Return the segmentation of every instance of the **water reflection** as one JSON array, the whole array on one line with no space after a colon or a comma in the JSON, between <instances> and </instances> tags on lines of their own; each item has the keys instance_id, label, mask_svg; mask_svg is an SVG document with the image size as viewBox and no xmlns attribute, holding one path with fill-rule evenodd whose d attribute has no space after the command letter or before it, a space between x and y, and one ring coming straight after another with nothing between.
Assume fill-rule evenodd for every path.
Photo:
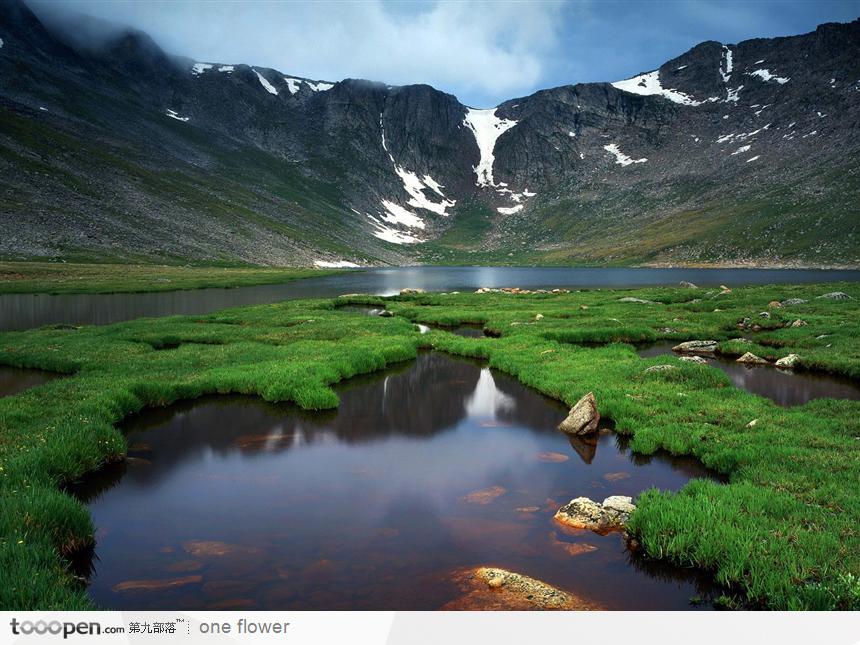
<instances>
[{"instance_id":1,"label":"water reflection","mask_svg":"<svg viewBox=\"0 0 860 645\"><path fill-rule=\"evenodd\" d=\"M622 439L606 430L592 441L572 443L554 429L566 412L565 407L478 363L425 352L416 360L384 374L351 380L339 389L341 404L337 411L315 414L250 398L212 398L146 412L126 424L131 459L81 483L74 491L89 504L98 530L90 591L96 603L111 608L437 609L458 594L448 575L458 567L494 564L537 577L612 608L687 608L690 596L702 593L701 581L686 573L670 572L661 577L633 565L620 537L565 531L551 520L559 505L576 496L635 495L651 485L673 490L705 472L665 456L634 460Z\"/></svg>"},{"instance_id":2,"label":"water reflection","mask_svg":"<svg viewBox=\"0 0 860 645\"><path fill-rule=\"evenodd\" d=\"M860 400L860 384L850 380L830 375L808 372L778 369L772 366L757 366L738 363L733 358L717 355L713 357L705 357L709 364L725 372L735 386L757 395L767 398L784 407L802 405L813 399L824 398ZM671 342L659 342L639 350L638 354L644 358L674 354L671 348L677 343Z\"/></svg>"},{"instance_id":3,"label":"water reflection","mask_svg":"<svg viewBox=\"0 0 860 645\"><path fill-rule=\"evenodd\" d=\"M27 389L41 385L60 377L60 374L37 370L23 369L0 366L0 398L17 394Z\"/></svg>"},{"instance_id":4,"label":"water reflection","mask_svg":"<svg viewBox=\"0 0 860 645\"><path fill-rule=\"evenodd\" d=\"M684 279L700 285L793 284L817 282L860 280L860 271L740 269L577 268L501 267L428 267L384 268L295 281L283 284L227 289L207 289L171 292L127 294L78 294L56 295L10 294L0 295L0 331L29 328L51 324L105 324L147 316L203 314L229 307L274 302L288 299L329 297L356 292L378 295L394 295L404 288L421 288L432 291L473 290L481 286L492 287L514 286L524 288L674 286Z\"/></svg>"}]
</instances>

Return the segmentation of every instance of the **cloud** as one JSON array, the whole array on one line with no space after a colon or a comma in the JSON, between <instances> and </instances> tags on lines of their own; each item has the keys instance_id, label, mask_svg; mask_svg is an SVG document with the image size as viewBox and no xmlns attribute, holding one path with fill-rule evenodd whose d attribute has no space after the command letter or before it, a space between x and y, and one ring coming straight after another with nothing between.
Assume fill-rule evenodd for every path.
<instances>
[{"instance_id":1,"label":"cloud","mask_svg":"<svg viewBox=\"0 0 860 645\"><path fill-rule=\"evenodd\" d=\"M546 60L558 50L561 2L441 2L389 4L376 0L352 3L338 2L208 2L200 0L161 2L104 2L97 0L65 0L63 10L73 10L133 26L151 34L167 51L201 60L230 63L246 63L275 68L290 74L329 80L357 77L397 84L426 83L455 94L466 100L496 103L518 93L529 92L546 77Z\"/></svg>"}]
</instances>

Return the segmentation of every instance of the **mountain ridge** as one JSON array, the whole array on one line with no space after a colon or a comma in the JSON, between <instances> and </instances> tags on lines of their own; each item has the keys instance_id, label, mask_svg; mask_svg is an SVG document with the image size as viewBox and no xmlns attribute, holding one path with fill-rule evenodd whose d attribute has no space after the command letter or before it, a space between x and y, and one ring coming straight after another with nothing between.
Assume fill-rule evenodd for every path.
<instances>
[{"instance_id":1,"label":"mountain ridge","mask_svg":"<svg viewBox=\"0 0 860 645\"><path fill-rule=\"evenodd\" d=\"M728 44L706 41L653 70L620 82L565 85L502 102L493 109L473 109L428 85L393 86L354 78L330 83L245 64L201 63L169 56L142 32L118 36L100 50L82 52L59 40L19 1L0 4L0 73L11 81L0 86L0 200L0 257L242 262L289 265L347 262L358 264L448 263L857 265L860 188L857 135L860 118L860 21L826 24L805 35Z\"/></svg>"}]
</instances>

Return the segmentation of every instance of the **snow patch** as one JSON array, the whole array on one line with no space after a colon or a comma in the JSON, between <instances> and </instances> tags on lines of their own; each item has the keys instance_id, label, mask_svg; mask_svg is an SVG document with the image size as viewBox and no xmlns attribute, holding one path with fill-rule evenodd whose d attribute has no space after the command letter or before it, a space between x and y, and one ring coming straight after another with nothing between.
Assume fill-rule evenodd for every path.
<instances>
[{"instance_id":1,"label":"snow patch","mask_svg":"<svg viewBox=\"0 0 860 645\"><path fill-rule=\"evenodd\" d=\"M761 156L757 155L755 156L750 158L745 161L748 163L757 160Z\"/></svg>"},{"instance_id":2,"label":"snow patch","mask_svg":"<svg viewBox=\"0 0 860 645\"><path fill-rule=\"evenodd\" d=\"M219 66L217 71L220 72L229 73L227 74L232 73L235 69L233 65L223 65Z\"/></svg>"},{"instance_id":3,"label":"snow patch","mask_svg":"<svg viewBox=\"0 0 860 645\"><path fill-rule=\"evenodd\" d=\"M749 145L746 145L739 147L735 152L731 153L733 157L734 156L743 153L749 150L750 150L751 146Z\"/></svg>"},{"instance_id":4,"label":"snow patch","mask_svg":"<svg viewBox=\"0 0 860 645\"><path fill-rule=\"evenodd\" d=\"M2 38L0 38L0 47L1 49L4 45L4 42Z\"/></svg>"},{"instance_id":5,"label":"snow patch","mask_svg":"<svg viewBox=\"0 0 860 645\"><path fill-rule=\"evenodd\" d=\"M183 117L179 115L175 110L167 109L165 114L169 117L180 121L185 122L189 121L189 117Z\"/></svg>"},{"instance_id":6,"label":"snow patch","mask_svg":"<svg viewBox=\"0 0 860 645\"><path fill-rule=\"evenodd\" d=\"M198 75L202 74L206 71L213 68L213 64L203 63L196 63L192 66L191 71L192 75L198 76Z\"/></svg>"},{"instance_id":7,"label":"snow patch","mask_svg":"<svg viewBox=\"0 0 860 645\"><path fill-rule=\"evenodd\" d=\"M673 102L685 105L696 106L701 105L703 101L697 101L690 96L677 90L663 88L660 82L658 70L625 80L611 83L612 86L623 91L630 93L642 95L659 95Z\"/></svg>"},{"instance_id":8,"label":"snow patch","mask_svg":"<svg viewBox=\"0 0 860 645\"><path fill-rule=\"evenodd\" d=\"M677 66L676 71L684 70L683 69L687 68L687 65L682 65L678 67Z\"/></svg>"},{"instance_id":9,"label":"snow patch","mask_svg":"<svg viewBox=\"0 0 860 645\"><path fill-rule=\"evenodd\" d=\"M620 165L625 166L647 162L647 158L634 159L622 153L616 144L611 144L604 146L604 150L614 155L616 159L616 163Z\"/></svg>"},{"instance_id":10,"label":"snow patch","mask_svg":"<svg viewBox=\"0 0 860 645\"><path fill-rule=\"evenodd\" d=\"M737 102L739 99L739 92L745 86L741 85L736 88L732 89L733 88L727 88L727 96L724 102Z\"/></svg>"},{"instance_id":11,"label":"snow patch","mask_svg":"<svg viewBox=\"0 0 860 645\"><path fill-rule=\"evenodd\" d=\"M516 213L522 210L524 207L521 203L511 207L498 207L497 212L507 215Z\"/></svg>"},{"instance_id":12,"label":"snow patch","mask_svg":"<svg viewBox=\"0 0 860 645\"><path fill-rule=\"evenodd\" d=\"M516 125L518 121L506 119L501 119L496 116L496 108L488 109L477 109L469 108L462 124L470 129L475 137L480 153L480 159L478 165L473 168L477 175L476 185L480 187L495 186L493 178L494 148L497 140L503 133Z\"/></svg>"},{"instance_id":13,"label":"snow patch","mask_svg":"<svg viewBox=\"0 0 860 645\"><path fill-rule=\"evenodd\" d=\"M299 91L300 87L301 80L289 77L284 77L284 81L287 83L288 89L292 95Z\"/></svg>"},{"instance_id":14,"label":"snow patch","mask_svg":"<svg viewBox=\"0 0 860 645\"><path fill-rule=\"evenodd\" d=\"M387 213L381 216L383 220L391 224L405 226L409 228L414 228L425 229L426 225L424 221L414 213L403 207L393 202L384 199L380 202Z\"/></svg>"},{"instance_id":15,"label":"snow patch","mask_svg":"<svg viewBox=\"0 0 860 645\"><path fill-rule=\"evenodd\" d=\"M347 261L342 260L334 261L315 260L314 265L320 268L360 268L360 265Z\"/></svg>"},{"instance_id":16,"label":"snow patch","mask_svg":"<svg viewBox=\"0 0 860 645\"><path fill-rule=\"evenodd\" d=\"M278 90L264 77L255 69L252 69L257 76L262 86L270 93L274 95L278 95Z\"/></svg>"},{"instance_id":17,"label":"snow patch","mask_svg":"<svg viewBox=\"0 0 860 645\"><path fill-rule=\"evenodd\" d=\"M767 69L758 69L747 74L750 76L760 77L764 81L768 81L773 80L780 84L784 84L789 82L790 78L784 77L780 77L773 74Z\"/></svg>"},{"instance_id":18,"label":"snow patch","mask_svg":"<svg viewBox=\"0 0 860 645\"><path fill-rule=\"evenodd\" d=\"M321 81L314 83L309 81L305 81L312 91L326 91L331 89L335 85L332 83Z\"/></svg>"},{"instance_id":19,"label":"snow patch","mask_svg":"<svg viewBox=\"0 0 860 645\"><path fill-rule=\"evenodd\" d=\"M724 83L728 84L733 70L733 54L730 48L724 44L719 71L720 74Z\"/></svg>"},{"instance_id":20,"label":"snow patch","mask_svg":"<svg viewBox=\"0 0 860 645\"><path fill-rule=\"evenodd\" d=\"M373 225L375 230L371 232L376 238L395 244L413 244L421 241L419 238L386 225L376 217L366 214Z\"/></svg>"}]
</instances>

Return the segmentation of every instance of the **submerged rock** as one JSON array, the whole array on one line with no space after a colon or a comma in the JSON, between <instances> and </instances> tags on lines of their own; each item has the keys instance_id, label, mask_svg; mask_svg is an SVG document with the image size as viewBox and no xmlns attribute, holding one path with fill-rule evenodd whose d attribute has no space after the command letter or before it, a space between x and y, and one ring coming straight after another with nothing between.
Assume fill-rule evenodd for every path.
<instances>
[{"instance_id":1,"label":"submerged rock","mask_svg":"<svg viewBox=\"0 0 860 645\"><path fill-rule=\"evenodd\" d=\"M142 580L129 580L117 584L112 587L113 592L144 591L161 591L198 583L202 581L202 575L192 575L183 577L166 579Z\"/></svg>"},{"instance_id":2,"label":"submerged rock","mask_svg":"<svg viewBox=\"0 0 860 645\"><path fill-rule=\"evenodd\" d=\"M796 354L792 353L780 359L775 362L776 367L789 369L796 367L799 362L800 357Z\"/></svg>"},{"instance_id":3,"label":"submerged rock","mask_svg":"<svg viewBox=\"0 0 860 645\"><path fill-rule=\"evenodd\" d=\"M568 434L577 435L581 435L590 434L596 431L600 420L600 415L598 410L593 392L587 392L571 409L567 418L559 424L558 429Z\"/></svg>"},{"instance_id":4,"label":"submerged rock","mask_svg":"<svg viewBox=\"0 0 860 645\"><path fill-rule=\"evenodd\" d=\"M842 300L848 300L853 298L847 294L837 291L824 294L818 297L819 299Z\"/></svg>"},{"instance_id":5,"label":"submerged rock","mask_svg":"<svg viewBox=\"0 0 860 645\"><path fill-rule=\"evenodd\" d=\"M673 351L694 354L712 354L716 352L717 346L717 341L713 340L695 340L683 342L673 347Z\"/></svg>"},{"instance_id":6,"label":"submerged rock","mask_svg":"<svg viewBox=\"0 0 860 645\"><path fill-rule=\"evenodd\" d=\"M768 361L750 352L747 352L738 358L736 362L740 363L751 364L768 364Z\"/></svg>"},{"instance_id":7,"label":"submerged rock","mask_svg":"<svg viewBox=\"0 0 860 645\"><path fill-rule=\"evenodd\" d=\"M463 595L443 606L442 610L590 610L601 609L596 604L533 578L504 569L489 567L480 567L473 569L463 569L455 571L452 576L453 581L458 585Z\"/></svg>"},{"instance_id":8,"label":"submerged rock","mask_svg":"<svg viewBox=\"0 0 860 645\"><path fill-rule=\"evenodd\" d=\"M575 498L558 510L554 517L557 522L573 528L590 530L601 533L624 529L631 513L636 509L631 497L623 496L609 496L601 504L585 497Z\"/></svg>"},{"instance_id":9,"label":"submerged rock","mask_svg":"<svg viewBox=\"0 0 860 645\"><path fill-rule=\"evenodd\" d=\"M485 505L492 503L493 501L507 492L505 488L500 486L493 486L488 488L477 490L470 493L461 498L461 500L470 503Z\"/></svg>"}]
</instances>

